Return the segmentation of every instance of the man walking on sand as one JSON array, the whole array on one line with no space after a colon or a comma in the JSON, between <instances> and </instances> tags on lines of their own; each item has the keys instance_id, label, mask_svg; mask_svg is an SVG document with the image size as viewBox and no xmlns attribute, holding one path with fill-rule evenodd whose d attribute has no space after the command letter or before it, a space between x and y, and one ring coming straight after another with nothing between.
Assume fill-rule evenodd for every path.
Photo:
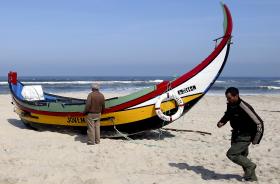
<instances>
[{"instance_id":1,"label":"man walking on sand","mask_svg":"<svg viewBox=\"0 0 280 184\"><path fill-rule=\"evenodd\" d=\"M91 84L92 92L88 95L85 108L84 111L85 114L87 114L86 120L87 124L87 132L88 140L87 144L90 145L99 144L100 142L100 123L101 113L104 111L105 107L105 100L104 95L100 92L99 91L99 85L97 84Z\"/></svg>"},{"instance_id":2,"label":"man walking on sand","mask_svg":"<svg viewBox=\"0 0 280 184\"><path fill-rule=\"evenodd\" d=\"M255 144L259 144L263 135L264 128L262 119L259 117L251 106L240 98L238 89L234 87L231 87L226 90L225 94L228 102L227 105L227 109L224 115L218 123L217 125L219 128L225 125L229 121L232 128L231 146L227 153L227 157L233 162L243 167L244 173L244 179L247 181L257 181L257 177L255 173L256 164L249 160L247 157L249 153L249 147L250 143Z\"/></svg>"}]
</instances>

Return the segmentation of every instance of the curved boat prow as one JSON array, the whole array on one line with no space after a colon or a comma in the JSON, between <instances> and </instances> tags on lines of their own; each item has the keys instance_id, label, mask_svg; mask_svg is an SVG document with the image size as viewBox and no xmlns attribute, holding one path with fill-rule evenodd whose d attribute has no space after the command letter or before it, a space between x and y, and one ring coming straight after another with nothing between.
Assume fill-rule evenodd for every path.
<instances>
[{"instance_id":1,"label":"curved boat prow","mask_svg":"<svg viewBox=\"0 0 280 184\"><path fill-rule=\"evenodd\" d=\"M228 47L227 50L229 50L230 43L232 30L232 20L231 15L228 8L225 4L222 4L224 15L224 35L221 37L220 38L222 39L213 52L203 61L193 69L189 72L183 75L177 79L172 83L172 87L176 87L177 86L196 75L204 69L211 63L213 62L215 58L217 58L224 48Z\"/></svg>"}]
</instances>

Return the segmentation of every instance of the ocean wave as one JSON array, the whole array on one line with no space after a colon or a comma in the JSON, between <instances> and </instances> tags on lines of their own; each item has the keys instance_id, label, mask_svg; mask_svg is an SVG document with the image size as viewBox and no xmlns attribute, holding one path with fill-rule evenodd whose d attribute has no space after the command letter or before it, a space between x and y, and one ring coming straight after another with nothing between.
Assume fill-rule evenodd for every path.
<instances>
[{"instance_id":1,"label":"ocean wave","mask_svg":"<svg viewBox=\"0 0 280 184\"><path fill-rule=\"evenodd\" d=\"M156 84L161 82L164 80L161 80L157 79L159 80L140 81L142 80L135 81L131 80L133 81L126 80L128 81L35 81L21 82L24 84L30 84L28 85L35 84L39 85L42 84L53 85L70 84L83 85L95 83L102 84L140 84L138 83ZM0 84L1 85L8 85L8 82L1 81Z\"/></svg>"},{"instance_id":2,"label":"ocean wave","mask_svg":"<svg viewBox=\"0 0 280 184\"><path fill-rule=\"evenodd\" d=\"M222 81L219 80L215 81L215 83L226 83L226 81Z\"/></svg>"},{"instance_id":3,"label":"ocean wave","mask_svg":"<svg viewBox=\"0 0 280 184\"><path fill-rule=\"evenodd\" d=\"M150 80L147 82L152 83L160 83L164 81L164 80L157 79L155 80Z\"/></svg>"},{"instance_id":4,"label":"ocean wave","mask_svg":"<svg viewBox=\"0 0 280 184\"><path fill-rule=\"evenodd\" d=\"M53 85L60 84L90 84L93 82L89 81L35 81L37 82L33 81L35 82L31 81L33 82L21 82L24 84L49 84Z\"/></svg>"},{"instance_id":5,"label":"ocean wave","mask_svg":"<svg viewBox=\"0 0 280 184\"><path fill-rule=\"evenodd\" d=\"M263 88L271 90L280 90L280 87L278 86L260 86L258 87Z\"/></svg>"},{"instance_id":6,"label":"ocean wave","mask_svg":"<svg viewBox=\"0 0 280 184\"><path fill-rule=\"evenodd\" d=\"M280 90L280 86L238 86L237 88L242 91L255 91L268 90L266 91L273 90ZM215 91L226 90L227 88L227 86L215 86L215 85L211 87L211 90L217 90Z\"/></svg>"},{"instance_id":7,"label":"ocean wave","mask_svg":"<svg viewBox=\"0 0 280 184\"><path fill-rule=\"evenodd\" d=\"M273 82L280 83L280 80L275 80L277 81L273 81Z\"/></svg>"}]
</instances>

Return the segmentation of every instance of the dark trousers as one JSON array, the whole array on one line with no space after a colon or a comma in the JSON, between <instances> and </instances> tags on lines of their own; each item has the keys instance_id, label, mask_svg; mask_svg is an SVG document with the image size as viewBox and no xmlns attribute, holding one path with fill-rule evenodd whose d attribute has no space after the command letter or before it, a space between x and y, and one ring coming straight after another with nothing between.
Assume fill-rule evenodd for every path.
<instances>
[{"instance_id":1,"label":"dark trousers","mask_svg":"<svg viewBox=\"0 0 280 184\"><path fill-rule=\"evenodd\" d=\"M248 159L247 157L249 153L249 146L251 143L251 136L245 135L240 135L233 133L231 141L231 146L229 150L227 152L227 157L233 162L243 167L243 169L251 167L255 164Z\"/></svg>"}]
</instances>

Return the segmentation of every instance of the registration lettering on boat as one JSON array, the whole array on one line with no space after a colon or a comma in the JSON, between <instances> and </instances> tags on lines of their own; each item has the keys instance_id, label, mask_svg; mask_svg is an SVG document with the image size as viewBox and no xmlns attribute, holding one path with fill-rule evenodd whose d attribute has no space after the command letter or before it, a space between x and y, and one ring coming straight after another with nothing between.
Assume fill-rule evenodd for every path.
<instances>
[{"instance_id":1,"label":"registration lettering on boat","mask_svg":"<svg viewBox=\"0 0 280 184\"><path fill-rule=\"evenodd\" d=\"M67 123L85 123L85 118L83 117L67 117Z\"/></svg>"},{"instance_id":2,"label":"registration lettering on boat","mask_svg":"<svg viewBox=\"0 0 280 184\"><path fill-rule=\"evenodd\" d=\"M187 87L178 91L178 93L179 95L189 92L196 90L196 86L194 85Z\"/></svg>"}]
</instances>

